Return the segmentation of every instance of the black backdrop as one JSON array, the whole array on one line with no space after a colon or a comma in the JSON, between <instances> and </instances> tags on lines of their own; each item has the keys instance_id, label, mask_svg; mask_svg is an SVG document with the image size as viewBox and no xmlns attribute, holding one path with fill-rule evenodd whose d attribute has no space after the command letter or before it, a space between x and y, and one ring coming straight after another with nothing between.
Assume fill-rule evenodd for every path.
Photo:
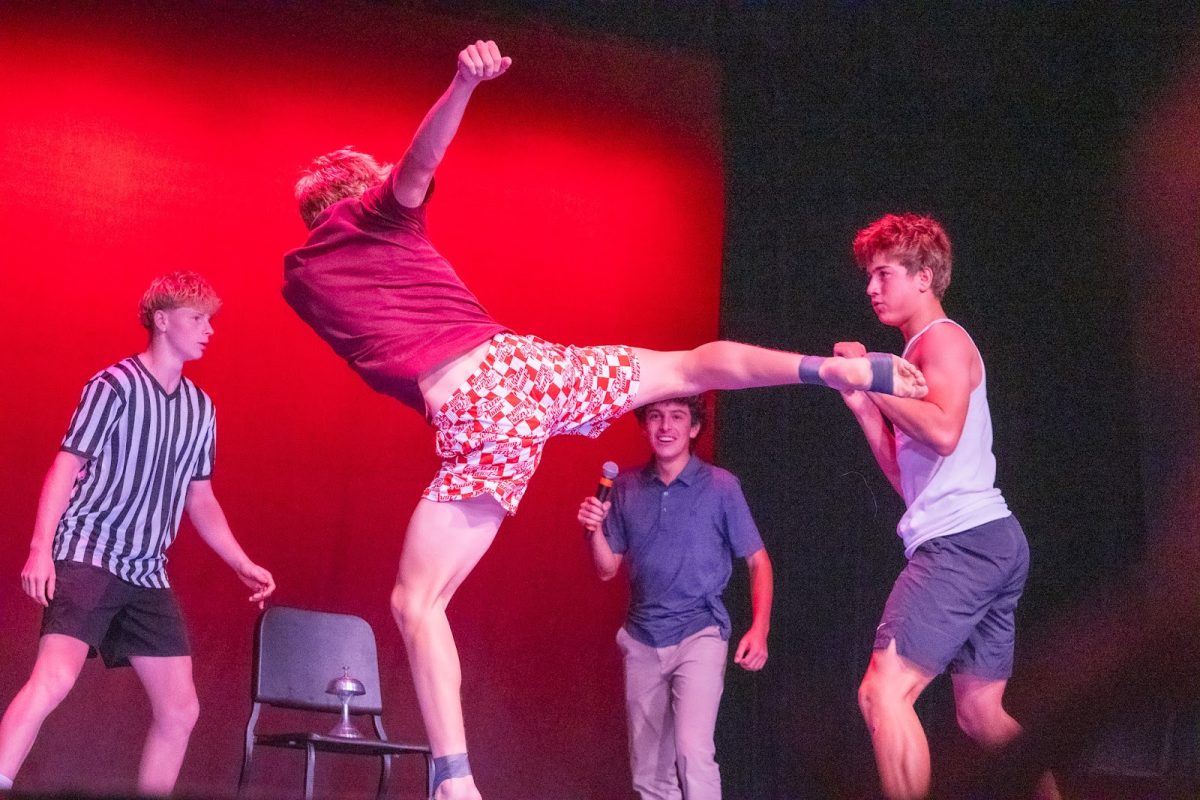
<instances>
[{"instance_id":1,"label":"black backdrop","mask_svg":"<svg viewBox=\"0 0 1200 800\"><path fill-rule=\"evenodd\" d=\"M826 352L838 339L860 339L872 349L899 351L900 336L875 322L849 251L856 230L886 211L930 212L945 223L955 245L955 272L945 308L972 332L987 362L1000 485L1031 540L1032 570L1021 612L1014 703L1018 715L1062 720L1052 678L1024 688L1022 666L1064 644L1057 618L1112 581L1154 541L1143 516L1143 463L1157 461L1162 445L1138 435L1137 278L1147 267L1125 242L1122 194L1132 145L1151 106L1181 66L1195 29L1181 8L1058 4L959 4L937 11L924 4L846 4L820 12L760 8L733 16L724 41L729 201L722 334L731 338ZM721 397L718 455L743 481L787 591L774 620L772 662L761 676L731 675L720 732L729 783L747 797L867 797L875 790L869 739L856 711L855 694L889 583L904 563L893 529L903 507L876 467L851 417L835 395L763 391ZM1059 729L1054 755L1069 773L1097 766L1091 742L1106 735L1118 742L1104 769L1157 758L1168 715L1151 713L1148 732L1127 723L1145 707L1187 711L1151 692L1133 699L1094 686L1101 702ZM936 741L972 756L956 739L948 681L940 679L917 707ZM1187 747L1175 737L1168 770L1186 770ZM1101 627L1080 638L1085 648L1114 634ZM728 596L745 606L743 585L734 585Z\"/></svg>"}]
</instances>

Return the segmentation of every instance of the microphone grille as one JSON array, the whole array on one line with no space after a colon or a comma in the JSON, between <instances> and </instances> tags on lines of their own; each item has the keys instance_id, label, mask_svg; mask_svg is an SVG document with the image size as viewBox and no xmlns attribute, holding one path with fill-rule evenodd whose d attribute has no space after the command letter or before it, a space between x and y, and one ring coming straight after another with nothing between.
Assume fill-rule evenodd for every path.
<instances>
[{"instance_id":1,"label":"microphone grille","mask_svg":"<svg viewBox=\"0 0 1200 800\"><path fill-rule=\"evenodd\" d=\"M605 478L611 480L616 478L619 473L619 467L614 461L606 461L602 467L602 473Z\"/></svg>"}]
</instances>

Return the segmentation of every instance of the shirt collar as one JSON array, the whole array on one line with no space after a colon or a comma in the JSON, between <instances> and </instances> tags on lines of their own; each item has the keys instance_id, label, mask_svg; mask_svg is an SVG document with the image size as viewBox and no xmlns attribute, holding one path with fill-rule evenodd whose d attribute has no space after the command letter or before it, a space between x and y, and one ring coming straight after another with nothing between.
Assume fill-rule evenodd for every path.
<instances>
[{"instance_id":1,"label":"shirt collar","mask_svg":"<svg viewBox=\"0 0 1200 800\"><path fill-rule=\"evenodd\" d=\"M693 452L687 464L672 483L679 483L685 486L690 486L697 478L704 464ZM653 458L641 470L642 479L648 483L662 483L658 476Z\"/></svg>"}]
</instances>

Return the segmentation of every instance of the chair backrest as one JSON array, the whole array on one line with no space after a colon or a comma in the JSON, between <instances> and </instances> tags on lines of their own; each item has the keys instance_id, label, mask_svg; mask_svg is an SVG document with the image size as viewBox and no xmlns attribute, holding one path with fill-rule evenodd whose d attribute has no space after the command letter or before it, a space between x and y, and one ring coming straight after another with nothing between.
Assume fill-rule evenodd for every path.
<instances>
[{"instance_id":1,"label":"chair backrest","mask_svg":"<svg viewBox=\"0 0 1200 800\"><path fill-rule=\"evenodd\" d=\"M348 669L349 675L363 683L366 693L350 699L351 714L382 714L382 706L376 642L371 626L362 617L274 605L261 613L256 627L252 687L252 702L297 709L340 712L341 700L326 691L331 681L344 675L343 668Z\"/></svg>"}]
</instances>

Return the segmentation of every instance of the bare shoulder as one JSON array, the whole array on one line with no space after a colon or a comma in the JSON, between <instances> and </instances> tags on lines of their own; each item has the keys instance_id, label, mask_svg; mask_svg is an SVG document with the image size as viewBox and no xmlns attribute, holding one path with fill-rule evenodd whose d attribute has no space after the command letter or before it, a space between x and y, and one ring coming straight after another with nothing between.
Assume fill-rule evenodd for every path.
<instances>
[{"instance_id":1,"label":"bare shoulder","mask_svg":"<svg viewBox=\"0 0 1200 800\"><path fill-rule=\"evenodd\" d=\"M953 384L961 380L967 389L973 389L982 380L982 365L981 358L971 337L958 324L937 324L925 332L918 340L907 357L925 373L927 378L937 383Z\"/></svg>"},{"instance_id":2,"label":"bare shoulder","mask_svg":"<svg viewBox=\"0 0 1200 800\"><path fill-rule=\"evenodd\" d=\"M934 325L921 335L908 355L909 360L920 366L922 362L929 361L947 364L966 363L976 360L977 354L976 348L970 336L957 324L945 323Z\"/></svg>"}]
</instances>

